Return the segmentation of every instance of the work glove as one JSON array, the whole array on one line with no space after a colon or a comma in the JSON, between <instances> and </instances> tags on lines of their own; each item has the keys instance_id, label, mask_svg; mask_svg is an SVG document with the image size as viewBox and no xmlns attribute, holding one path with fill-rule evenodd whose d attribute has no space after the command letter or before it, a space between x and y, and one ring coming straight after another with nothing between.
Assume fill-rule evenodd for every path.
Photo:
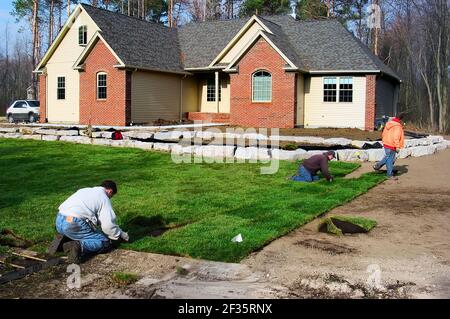
<instances>
[{"instance_id":1,"label":"work glove","mask_svg":"<svg viewBox=\"0 0 450 319\"><path fill-rule=\"evenodd\" d=\"M129 237L128 233L127 233L123 231L122 230L120 237L123 241L127 242L129 241Z\"/></svg>"},{"instance_id":2,"label":"work glove","mask_svg":"<svg viewBox=\"0 0 450 319\"><path fill-rule=\"evenodd\" d=\"M399 148L396 148L396 152L397 154L401 151L400 150Z\"/></svg>"}]
</instances>

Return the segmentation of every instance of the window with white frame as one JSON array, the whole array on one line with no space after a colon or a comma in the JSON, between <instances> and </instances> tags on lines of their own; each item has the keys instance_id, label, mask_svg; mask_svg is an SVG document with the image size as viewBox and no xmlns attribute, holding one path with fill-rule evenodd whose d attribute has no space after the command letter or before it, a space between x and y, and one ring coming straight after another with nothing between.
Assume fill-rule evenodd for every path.
<instances>
[{"instance_id":1,"label":"window with white frame","mask_svg":"<svg viewBox=\"0 0 450 319\"><path fill-rule=\"evenodd\" d=\"M79 27L79 45L87 45L87 26L85 25Z\"/></svg>"},{"instance_id":2,"label":"window with white frame","mask_svg":"<svg viewBox=\"0 0 450 319\"><path fill-rule=\"evenodd\" d=\"M253 102L271 102L272 98L272 77L270 73L265 71L258 71L253 74L252 79L252 98Z\"/></svg>"},{"instance_id":3,"label":"window with white frame","mask_svg":"<svg viewBox=\"0 0 450 319\"><path fill-rule=\"evenodd\" d=\"M105 73L98 73L97 76L97 99L106 99L107 97L107 74Z\"/></svg>"},{"instance_id":4,"label":"window with white frame","mask_svg":"<svg viewBox=\"0 0 450 319\"><path fill-rule=\"evenodd\" d=\"M353 102L353 78L351 77L341 77L339 80L339 102Z\"/></svg>"},{"instance_id":5,"label":"window with white frame","mask_svg":"<svg viewBox=\"0 0 450 319\"><path fill-rule=\"evenodd\" d=\"M215 79L213 78L211 78L207 80L207 101L210 102L215 102L216 100L215 94L216 90L215 87ZM218 88L219 86L218 97L219 101L221 101L221 84L219 80L219 83Z\"/></svg>"},{"instance_id":6,"label":"window with white frame","mask_svg":"<svg viewBox=\"0 0 450 319\"><path fill-rule=\"evenodd\" d=\"M337 78L333 77L326 77L328 78L324 78L323 83L324 88L323 101L326 102L336 102L337 100Z\"/></svg>"},{"instance_id":7,"label":"window with white frame","mask_svg":"<svg viewBox=\"0 0 450 319\"><path fill-rule=\"evenodd\" d=\"M323 80L323 102L329 102L352 103L353 101L353 77L324 77Z\"/></svg>"},{"instance_id":8,"label":"window with white frame","mask_svg":"<svg viewBox=\"0 0 450 319\"><path fill-rule=\"evenodd\" d=\"M57 99L60 100L64 100L66 95L66 84L65 77L58 77L57 80Z\"/></svg>"}]
</instances>

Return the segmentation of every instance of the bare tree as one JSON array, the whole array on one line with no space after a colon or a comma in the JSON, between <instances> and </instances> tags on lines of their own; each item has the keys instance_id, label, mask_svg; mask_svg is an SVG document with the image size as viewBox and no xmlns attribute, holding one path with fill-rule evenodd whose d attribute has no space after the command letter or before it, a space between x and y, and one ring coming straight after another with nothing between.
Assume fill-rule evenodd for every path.
<instances>
[{"instance_id":1,"label":"bare tree","mask_svg":"<svg viewBox=\"0 0 450 319\"><path fill-rule=\"evenodd\" d=\"M49 7L48 29L48 48L50 47L53 41L54 37L54 12L55 4L54 0L50 0Z\"/></svg>"}]
</instances>

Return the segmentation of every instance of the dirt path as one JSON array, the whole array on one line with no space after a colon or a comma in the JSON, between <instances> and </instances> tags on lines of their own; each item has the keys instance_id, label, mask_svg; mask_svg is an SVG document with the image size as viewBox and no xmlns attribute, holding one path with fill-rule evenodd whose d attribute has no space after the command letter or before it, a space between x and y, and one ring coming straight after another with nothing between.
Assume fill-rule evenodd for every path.
<instances>
[{"instance_id":1,"label":"dirt path","mask_svg":"<svg viewBox=\"0 0 450 319\"><path fill-rule=\"evenodd\" d=\"M367 235L356 235L337 237L317 232L317 220L273 242L260 251L254 253L239 264L217 263L170 256L119 250L107 255L97 256L81 266L81 289L67 289L66 266L62 266L7 284L0 286L0 298L219 298L387 298L434 298L439 297L450 298L450 244L448 238L450 231L450 149L433 156L401 160L396 163L404 174L396 181L388 181L348 204L333 210L332 214L355 214L375 219L379 225ZM127 285L119 285L112 280L111 274L116 271L130 272L139 275L138 282ZM370 289L368 278L377 278L378 273L380 280L378 289ZM364 164L359 171L353 172L354 176L371 170L371 164ZM187 271L180 271L183 266Z\"/></svg>"},{"instance_id":2,"label":"dirt path","mask_svg":"<svg viewBox=\"0 0 450 319\"><path fill-rule=\"evenodd\" d=\"M356 235L337 237L317 232L318 221L313 222L268 245L261 251L252 255L243 262L255 271L269 273L270 281L290 288L290 292L285 296L348 297L371 296L371 291L366 291L368 278L376 270L380 270L381 285L386 289L373 296L411 297L424 298L442 297L450 298L450 245L448 238L450 227L450 149L433 156L405 159L396 163L400 170L404 172L397 181L388 181L348 204L333 210L331 214L356 214L377 220L380 225L367 235ZM371 163L366 163L355 175L371 170Z\"/></svg>"}]
</instances>

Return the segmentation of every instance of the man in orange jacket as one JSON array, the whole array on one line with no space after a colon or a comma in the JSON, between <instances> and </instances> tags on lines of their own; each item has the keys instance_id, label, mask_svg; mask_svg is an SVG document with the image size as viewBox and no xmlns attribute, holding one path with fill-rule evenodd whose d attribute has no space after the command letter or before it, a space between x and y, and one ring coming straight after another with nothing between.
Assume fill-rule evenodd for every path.
<instances>
[{"instance_id":1,"label":"man in orange jacket","mask_svg":"<svg viewBox=\"0 0 450 319\"><path fill-rule=\"evenodd\" d=\"M388 178L392 179L396 179L393 174L394 163L396 159L396 155L404 146L404 133L403 126L401 122L404 116L404 115L400 113L390 121L386 125L383 131L382 136L382 140L384 147L385 153L385 157L379 162L374 165L373 168L378 171L386 164Z\"/></svg>"}]
</instances>

